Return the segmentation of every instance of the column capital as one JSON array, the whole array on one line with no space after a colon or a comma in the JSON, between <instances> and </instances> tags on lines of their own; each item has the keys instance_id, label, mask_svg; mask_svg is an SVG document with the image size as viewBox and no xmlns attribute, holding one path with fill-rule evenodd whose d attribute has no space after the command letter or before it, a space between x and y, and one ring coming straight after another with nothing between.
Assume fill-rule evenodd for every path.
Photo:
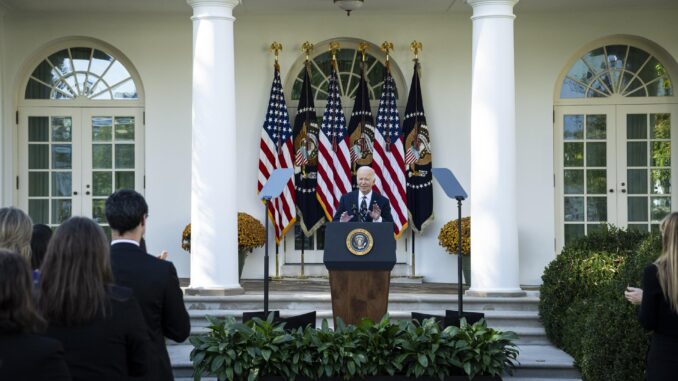
<instances>
[{"instance_id":1,"label":"column capital","mask_svg":"<svg viewBox=\"0 0 678 381\"><path fill-rule=\"evenodd\" d=\"M193 15L192 19L212 19L216 18L233 20L232 12L235 7L241 3L241 0L186 0L188 5L190 5L193 9Z\"/></svg>"},{"instance_id":2,"label":"column capital","mask_svg":"<svg viewBox=\"0 0 678 381\"><path fill-rule=\"evenodd\" d=\"M470 18L473 20L481 18L501 18L508 17L512 19L516 17L513 13L513 8L519 0L466 0L466 3L473 8L473 16Z\"/></svg>"}]
</instances>

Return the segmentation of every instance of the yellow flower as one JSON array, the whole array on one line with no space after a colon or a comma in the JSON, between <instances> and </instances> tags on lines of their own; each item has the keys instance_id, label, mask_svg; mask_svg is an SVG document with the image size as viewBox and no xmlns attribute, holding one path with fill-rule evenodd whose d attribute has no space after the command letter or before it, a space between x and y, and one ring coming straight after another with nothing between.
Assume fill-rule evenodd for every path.
<instances>
[{"instance_id":1,"label":"yellow flower","mask_svg":"<svg viewBox=\"0 0 678 381\"><path fill-rule=\"evenodd\" d=\"M458 250L458 232L457 228L458 220L452 220L445 224L441 229L438 237L439 243L448 253L457 254ZM461 219L462 225L462 255L470 255L470 238L471 222L470 217L465 217Z\"/></svg>"},{"instance_id":2,"label":"yellow flower","mask_svg":"<svg viewBox=\"0 0 678 381\"><path fill-rule=\"evenodd\" d=\"M265 243L265 229L259 220L246 213L238 212L238 250L251 252L254 248L263 246ZM190 253L191 247L191 224L189 223L183 230L181 247Z\"/></svg>"}]
</instances>

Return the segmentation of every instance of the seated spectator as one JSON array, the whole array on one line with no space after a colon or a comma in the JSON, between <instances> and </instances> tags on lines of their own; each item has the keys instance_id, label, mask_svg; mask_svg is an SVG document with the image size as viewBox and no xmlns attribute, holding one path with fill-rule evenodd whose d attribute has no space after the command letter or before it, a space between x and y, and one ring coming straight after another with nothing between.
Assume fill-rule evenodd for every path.
<instances>
[{"instance_id":1,"label":"seated spectator","mask_svg":"<svg viewBox=\"0 0 678 381\"><path fill-rule=\"evenodd\" d=\"M21 210L13 207L0 208L0 248L4 248L18 253L28 261L31 262L31 250L30 245L33 228L33 223L29 216Z\"/></svg>"},{"instance_id":2,"label":"seated spectator","mask_svg":"<svg viewBox=\"0 0 678 381\"><path fill-rule=\"evenodd\" d=\"M140 308L130 289L114 286L107 239L101 227L88 218L73 217L61 224L50 241L41 271L38 300L40 308L49 325L46 335L59 340L64 346L67 362L74 380L125 380L132 376L146 375L148 363L148 331Z\"/></svg>"},{"instance_id":3,"label":"seated spectator","mask_svg":"<svg viewBox=\"0 0 678 381\"><path fill-rule=\"evenodd\" d=\"M36 335L35 332L44 327L46 322L38 315L33 305L31 291L32 287L31 282L30 269L27 261L18 254L5 249L0 249L0 380L31 380L35 381L48 380L60 381L72 380L64 358L64 353L61 343L53 339Z\"/></svg>"},{"instance_id":4,"label":"seated spectator","mask_svg":"<svg viewBox=\"0 0 678 381\"><path fill-rule=\"evenodd\" d=\"M48 226L44 224L35 224L33 227L32 235L30 243L31 251L31 263L33 269L39 269L43 261L47 246L52 236L52 229Z\"/></svg>"}]
</instances>

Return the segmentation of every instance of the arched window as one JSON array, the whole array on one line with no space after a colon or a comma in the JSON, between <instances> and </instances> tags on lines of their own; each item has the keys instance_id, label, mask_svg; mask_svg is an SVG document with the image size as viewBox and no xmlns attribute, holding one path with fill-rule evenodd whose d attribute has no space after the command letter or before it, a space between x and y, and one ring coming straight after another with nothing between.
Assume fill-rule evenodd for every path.
<instances>
[{"instance_id":1,"label":"arched window","mask_svg":"<svg viewBox=\"0 0 678 381\"><path fill-rule=\"evenodd\" d=\"M577 60L570 69L562 83L560 95L561 98L599 98L617 94L627 97L660 97L673 95L672 83L665 67L657 58L642 49L629 45L606 45L590 51Z\"/></svg>"},{"instance_id":2,"label":"arched window","mask_svg":"<svg viewBox=\"0 0 678 381\"><path fill-rule=\"evenodd\" d=\"M30 76L25 92L25 99L74 99L78 97L83 97L95 100L117 100L121 99L132 100L138 100L137 87L128 69L118 60L109 54L99 49L88 47L71 47L53 53L39 63Z\"/></svg>"}]
</instances>

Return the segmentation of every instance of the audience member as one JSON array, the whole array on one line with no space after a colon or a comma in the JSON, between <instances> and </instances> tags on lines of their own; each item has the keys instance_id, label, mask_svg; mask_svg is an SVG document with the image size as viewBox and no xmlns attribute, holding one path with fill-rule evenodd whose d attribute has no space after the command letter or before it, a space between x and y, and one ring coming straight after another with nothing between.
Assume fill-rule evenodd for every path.
<instances>
[{"instance_id":1,"label":"audience member","mask_svg":"<svg viewBox=\"0 0 678 381\"><path fill-rule=\"evenodd\" d=\"M43 261L46 250L53 233L51 228L44 224L35 224L33 227L32 235L30 243L31 251L31 263L33 269L39 269Z\"/></svg>"},{"instance_id":2,"label":"audience member","mask_svg":"<svg viewBox=\"0 0 678 381\"><path fill-rule=\"evenodd\" d=\"M5 248L18 253L28 261L31 262L31 251L30 246L33 224L29 216L21 210L13 207L0 208L0 248Z\"/></svg>"},{"instance_id":3,"label":"audience member","mask_svg":"<svg viewBox=\"0 0 678 381\"><path fill-rule=\"evenodd\" d=\"M148 357L148 331L140 308L130 289L114 285L107 239L101 227L88 218L73 217L61 224L50 241L41 271L38 300L41 310L49 325L45 334L62 342L66 353L66 360L74 380L123 380L131 376L144 376L151 361Z\"/></svg>"},{"instance_id":4,"label":"audience member","mask_svg":"<svg viewBox=\"0 0 678 381\"><path fill-rule=\"evenodd\" d=\"M653 331L650 346L646 358L646 381L666 381L675 380L678 373L678 358L676 354L678 350L678 212L673 212L663 220L661 227L662 235L662 252L657 261L645 268L643 279L643 289L629 287L625 293L625 297L633 304L640 304L639 315L640 323L647 329Z\"/></svg>"},{"instance_id":5,"label":"audience member","mask_svg":"<svg viewBox=\"0 0 678 381\"><path fill-rule=\"evenodd\" d=\"M0 380L30 380L34 381L51 380L57 381L72 380L64 358L64 353L61 343L53 339L36 335L35 332L45 327L45 322L38 314L33 306L31 277L28 262L18 254L5 249L0 249Z\"/></svg>"},{"instance_id":6,"label":"audience member","mask_svg":"<svg viewBox=\"0 0 678 381\"><path fill-rule=\"evenodd\" d=\"M165 342L165 337L178 342L184 341L190 333L190 320L183 301L183 295L180 288L176 270L173 264L150 255L140 248L140 242L145 232L148 206L142 195L132 190L120 190L108 197L105 206L105 214L112 231L111 261L116 282L120 285L133 289L140 304L150 331L152 352L148 380L173 380L171 365Z\"/></svg>"}]
</instances>

